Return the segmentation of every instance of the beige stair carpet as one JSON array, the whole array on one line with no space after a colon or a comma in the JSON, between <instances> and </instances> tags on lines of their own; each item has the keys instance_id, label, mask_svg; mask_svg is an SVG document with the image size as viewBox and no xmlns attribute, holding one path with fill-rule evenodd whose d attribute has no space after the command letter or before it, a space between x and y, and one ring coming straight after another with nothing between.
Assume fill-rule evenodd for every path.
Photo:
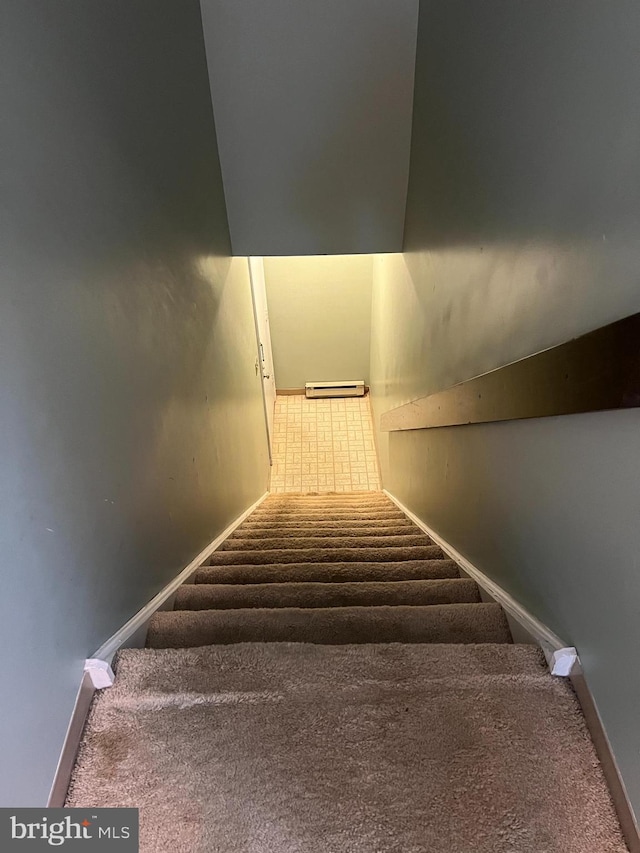
<instances>
[{"instance_id":1,"label":"beige stair carpet","mask_svg":"<svg viewBox=\"0 0 640 853\"><path fill-rule=\"evenodd\" d=\"M316 524L303 525L299 523L290 524L253 526L243 525L241 532L235 534L229 538L227 542L237 539L259 539L281 537L299 537L304 534L314 537L346 536L371 537L378 537L390 535L406 536L415 534L411 527L397 524L393 526L353 526L355 522L350 522L348 527L339 522L336 527L331 527L328 521L325 525L321 522Z\"/></svg>"},{"instance_id":2,"label":"beige stair carpet","mask_svg":"<svg viewBox=\"0 0 640 853\"><path fill-rule=\"evenodd\" d=\"M359 493L347 495L303 495L272 496L209 558L210 567L198 571L194 583L179 591L174 611L157 613L150 622L147 641L151 647L164 648L240 642L303 642L329 644L387 642L425 643L511 642L505 616L497 605L481 604L476 583L460 579L456 568L430 538L410 523L399 526L388 519L376 521L372 516L384 513L399 514L399 510L381 493ZM256 516L261 516L261 535L245 535L245 525L255 523ZM282 528L283 513L302 520L298 529L293 522ZM366 524L365 532L351 526L357 513ZM342 527L323 527L342 517ZM372 574L370 566L380 562L380 570ZM306 574L298 568L306 563L311 567ZM237 566L240 570L229 575L228 569ZM431 566L441 559L443 568Z\"/></svg>"},{"instance_id":3,"label":"beige stair carpet","mask_svg":"<svg viewBox=\"0 0 640 853\"><path fill-rule=\"evenodd\" d=\"M252 644L175 650L127 650L118 657L116 687L100 693L90 717L68 801L72 807L133 806L141 809L141 853L464 853L623 853L625 848L595 753L574 695L567 682L550 676L536 648L516 645L463 646Z\"/></svg>"},{"instance_id":4,"label":"beige stair carpet","mask_svg":"<svg viewBox=\"0 0 640 853\"><path fill-rule=\"evenodd\" d=\"M381 493L269 497L177 594L174 611L156 612L149 625L147 650L128 650L117 658L115 687L98 694L84 736L69 796L70 806L138 806L141 810L142 853L523 853L622 853L624 848L606 786L574 695L567 682L550 677L538 649L513 645L505 616L498 604L481 602L477 584L459 577L457 566Z\"/></svg>"},{"instance_id":5,"label":"beige stair carpet","mask_svg":"<svg viewBox=\"0 0 640 853\"><path fill-rule=\"evenodd\" d=\"M281 550L316 549L329 546L333 549L350 548L389 548L393 547L404 548L416 546L428 547L434 543L426 535L405 534L399 535L363 536L359 534L348 536L341 530L338 535L333 536L331 542L327 542L327 537L318 537L312 532L305 535L283 536L265 536L259 541L260 550ZM245 539L237 535L224 542L218 550L218 553L233 550L250 550L256 547L256 542L251 538Z\"/></svg>"},{"instance_id":6,"label":"beige stair carpet","mask_svg":"<svg viewBox=\"0 0 640 853\"><path fill-rule=\"evenodd\" d=\"M174 610L222 609L294 607L299 608L386 605L423 605L479 602L480 598L476 583L462 578L400 581L395 583L370 581L332 583L312 582L288 583L284 582L248 584L185 584L178 590L174 605Z\"/></svg>"},{"instance_id":7,"label":"beige stair carpet","mask_svg":"<svg viewBox=\"0 0 640 853\"><path fill-rule=\"evenodd\" d=\"M447 605L383 606L314 608L287 608L228 610L165 611L155 614L149 626L147 644L156 648L184 647L241 642L297 642L335 644L390 642L413 643L510 643L511 636L503 611L498 604L476 604L456 603Z\"/></svg>"},{"instance_id":8,"label":"beige stair carpet","mask_svg":"<svg viewBox=\"0 0 640 853\"><path fill-rule=\"evenodd\" d=\"M195 583L230 584L245 584L275 582L312 582L384 581L389 582L415 579L458 578L459 574L457 565L452 561L444 559L412 560L388 562L351 562L345 563L335 562L268 564L240 564L228 566L202 567L195 573Z\"/></svg>"},{"instance_id":9,"label":"beige stair carpet","mask_svg":"<svg viewBox=\"0 0 640 853\"><path fill-rule=\"evenodd\" d=\"M303 548L262 549L251 539L252 545L238 550L218 550L209 558L209 564L217 566L250 563L255 565L271 563L308 562L376 562L437 559L444 556L440 548L433 545L371 547L364 545L351 547L331 548L331 539L318 546Z\"/></svg>"}]
</instances>

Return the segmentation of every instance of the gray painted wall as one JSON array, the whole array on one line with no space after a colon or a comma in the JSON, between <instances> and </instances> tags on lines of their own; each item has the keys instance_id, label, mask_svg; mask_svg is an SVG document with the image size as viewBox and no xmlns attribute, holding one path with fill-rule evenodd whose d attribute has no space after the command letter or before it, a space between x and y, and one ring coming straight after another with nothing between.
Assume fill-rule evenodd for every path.
<instances>
[{"instance_id":1,"label":"gray painted wall","mask_svg":"<svg viewBox=\"0 0 640 853\"><path fill-rule=\"evenodd\" d=\"M8 0L3 5L3 103L2 204L2 288L0 292L0 540L1 582L0 806L45 804L81 676L83 661L178 572L235 517L266 490L268 467L260 384L254 369L256 346L246 259L231 259L207 75L199 8L197 0L63 0Z\"/></svg>"},{"instance_id":2,"label":"gray painted wall","mask_svg":"<svg viewBox=\"0 0 640 853\"><path fill-rule=\"evenodd\" d=\"M640 7L633 3L570 2L561 4L422 0L420 15L411 167L406 230L406 253L375 260L372 341L372 390L376 414L640 310ZM640 690L636 653L640 643L640 411L631 411L379 435L384 485L470 559L578 650L636 810L640 814L640 730L637 724Z\"/></svg>"},{"instance_id":3,"label":"gray painted wall","mask_svg":"<svg viewBox=\"0 0 640 853\"><path fill-rule=\"evenodd\" d=\"M215 0L202 0L204 29L233 249L236 254L269 255L336 254L401 250L407 182L418 0Z\"/></svg>"},{"instance_id":4,"label":"gray painted wall","mask_svg":"<svg viewBox=\"0 0 640 853\"><path fill-rule=\"evenodd\" d=\"M300 389L309 381L324 381L358 379L369 381L372 283L372 257L367 255L318 257L266 258L264 263L276 383L278 389Z\"/></svg>"}]
</instances>

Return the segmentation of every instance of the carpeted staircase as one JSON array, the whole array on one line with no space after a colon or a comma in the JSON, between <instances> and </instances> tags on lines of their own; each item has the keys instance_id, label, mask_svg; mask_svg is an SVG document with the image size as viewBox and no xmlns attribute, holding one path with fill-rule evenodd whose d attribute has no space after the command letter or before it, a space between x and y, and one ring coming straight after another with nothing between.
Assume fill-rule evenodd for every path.
<instances>
[{"instance_id":1,"label":"carpeted staircase","mask_svg":"<svg viewBox=\"0 0 640 853\"><path fill-rule=\"evenodd\" d=\"M621 853L626 850L591 740L569 682L549 676L542 654L535 646L514 645L500 605L481 602L477 584L459 576L457 567L380 492L333 495L288 495L268 498L177 593L174 610L157 612L150 622L146 650L125 650L118 655L116 685L98 694L88 722L68 798L70 806L140 806L142 851L258 853Z\"/></svg>"}]
</instances>

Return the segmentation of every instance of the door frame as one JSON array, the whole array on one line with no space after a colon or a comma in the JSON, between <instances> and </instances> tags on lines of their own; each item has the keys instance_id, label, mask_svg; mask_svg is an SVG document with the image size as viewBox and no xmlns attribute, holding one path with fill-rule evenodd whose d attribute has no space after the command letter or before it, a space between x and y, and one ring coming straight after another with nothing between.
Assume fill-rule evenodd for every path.
<instances>
[{"instance_id":1,"label":"door frame","mask_svg":"<svg viewBox=\"0 0 640 853\"><path fill-rule=\"evenodd\" d=\"M275 406L275 377L273 363L273 356L267 311L266 337L263 339L257 304L256 291L259 287L263 290L265 310L267 308L266 293L266 285L264 271L264 262L262 256L252 256L247 258L249 272L256 338L256 371L260 373L266 431L270 465L273 465L273 432L272 428L273 416L269 418L269 402L265 385L266 380L273 381L274 397L274 408ZM266 360L272 371L267 377L264 373L264 364ZM265 359L265 349L268 354L268 359Z\"/></svg>"}]
</instances>

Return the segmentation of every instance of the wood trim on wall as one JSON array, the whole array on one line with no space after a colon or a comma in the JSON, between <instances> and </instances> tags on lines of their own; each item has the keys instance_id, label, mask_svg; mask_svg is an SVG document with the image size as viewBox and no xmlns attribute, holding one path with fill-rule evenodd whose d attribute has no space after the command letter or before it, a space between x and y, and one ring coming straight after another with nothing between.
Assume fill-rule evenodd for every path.
<instances>
[{"instance_id":1,"label":"wood trim on wall","mask_svg":"<svg viewBox=\"0 0 640 853\"><path fill-rule=\"evenodd\" d=\"M462 382L447 389L416 400L384 413L381 418L381 430L386 431L412 430L519 419L525 419L640 407L640 312L564 343Z\"/></svg>"}]
</instances>

